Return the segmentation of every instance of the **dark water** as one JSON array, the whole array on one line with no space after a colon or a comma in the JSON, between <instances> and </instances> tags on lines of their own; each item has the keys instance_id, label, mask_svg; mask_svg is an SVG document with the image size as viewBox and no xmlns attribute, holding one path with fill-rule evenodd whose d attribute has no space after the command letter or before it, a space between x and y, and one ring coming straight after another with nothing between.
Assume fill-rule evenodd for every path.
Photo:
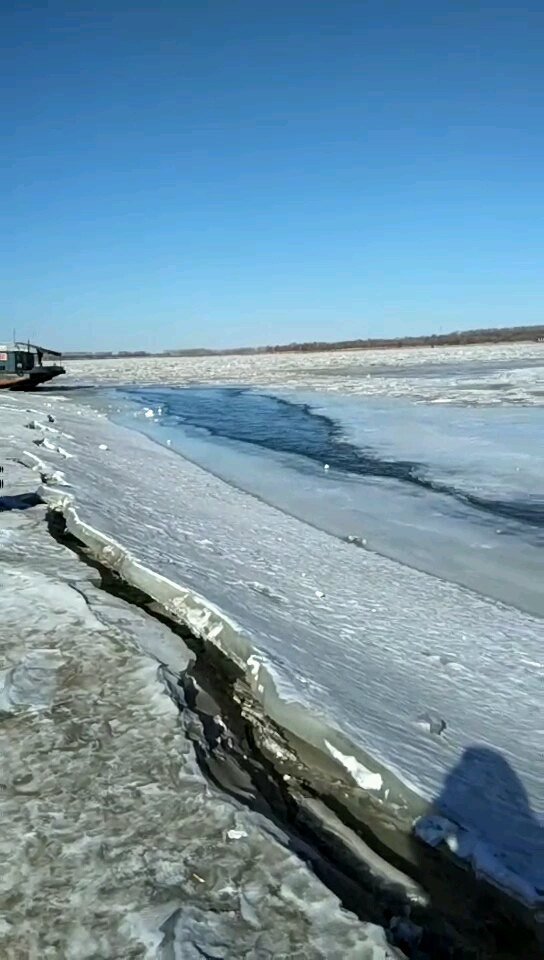
<instances>
[{"instance_id":1,"label":"dark water","mask_svg":"<svg viewBox=\"0 0 544 960\"><path fill-rule=\"evenodd\" d=\"M209 436L231 440L274 452L302 457L321 466L328 464L331 470L348 475L393 480L404 486L440 493L485 514L527 525L533 528L544 528L544 502L539 495L508 499L481 496L431 478L429 465L415 460L385 458L369 446L358 446L346 439L343 427L333 419L314 411L306 404L258 393L248 388L192 387L179 389L127 389L122 391L133 400L154 410L161 409L160 423L170 428L178 426L185 430L203 432Z\"/></svg>"}]
</instances>

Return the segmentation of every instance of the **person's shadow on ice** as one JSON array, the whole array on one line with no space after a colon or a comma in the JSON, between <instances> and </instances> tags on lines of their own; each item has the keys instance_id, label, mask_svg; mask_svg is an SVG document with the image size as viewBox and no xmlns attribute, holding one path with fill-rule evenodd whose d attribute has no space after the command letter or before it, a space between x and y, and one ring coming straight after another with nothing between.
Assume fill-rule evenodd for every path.
<instances>
[{"instance_id":1,"label":"person's shadow on ice","mask_svg":"<svg viewBox=\"0 0 544 960\"><path fill-rule=\"evenodd\" d=\"M526 960L544 959L544 943L537 943L536 939L508 909L508 899L495 894L492 886L478 881L477 876L492 879L504 889L513 889L522 900L532 901L533 909L544 911L544 827L532 810L526 791L520 779L506 759L497 751L480 745L467 748L459 761L446 777L442 790L433 803L433 813L418 820L415 829L414 850L420 873L420 880L431 900L431 910L436 917L448 917L476 946L475 956L522 957ZM470 863L471 873L432 850L445 843L462 863ZM430 955L437 958L443 954L435 942Z\"/></svg>"}]
</instances>

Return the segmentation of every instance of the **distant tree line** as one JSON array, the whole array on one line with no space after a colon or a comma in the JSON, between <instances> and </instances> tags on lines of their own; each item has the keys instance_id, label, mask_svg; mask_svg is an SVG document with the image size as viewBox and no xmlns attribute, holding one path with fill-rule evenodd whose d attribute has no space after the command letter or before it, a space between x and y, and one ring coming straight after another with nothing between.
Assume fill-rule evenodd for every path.
<instances>
[{"instance_id":1,"label":"distant tree line","mask_svg":"<svg viewBox=\"0 0 544 960\"><path fill-rule=\"evenodd\" d=\"M294 352L305 353L346 350L385 349L408 347L504 343L527 342L544 342L544 325L501 328L489 328L423 336L395 338L375 338L329 342L320 341L212 350L203 348L187 349L174 349L156 353L141 351L95 352L67 352L62 355L68 359L96 359L154 357L198 357L289 353Z\"/></svg>"}]
</instances>

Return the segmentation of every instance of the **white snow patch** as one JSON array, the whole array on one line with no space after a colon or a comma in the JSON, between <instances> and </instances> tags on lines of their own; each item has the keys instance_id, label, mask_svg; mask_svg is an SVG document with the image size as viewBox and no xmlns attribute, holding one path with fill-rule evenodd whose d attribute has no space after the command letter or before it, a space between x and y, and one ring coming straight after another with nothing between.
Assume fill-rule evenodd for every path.
<instances>
[{"instance_id":1,"label":"white snow patch","mask_svg":"<svg viewBox=\"0 0 544 960\"><path fill-rule=\"evenodd\" d=\"M346 755L342 753L325 739L325 744L330 753L351 775L357 784L363 789L369 791L380 791L383 785L383 777L378 773L372 772L353 756Z\"/></svg>"},{"instance_id":2,"label":"white snow patch","mask_svg":"<svg viewBox=\"0 0 544 960\"><path fill-rule=\"evenodd\" d=\"M248 835L247 831L240 829L232 829L227 831L227 837L232 840L238 840L247 837Z\"/></svg>"},{"instance_id":3,"label":"white snow patch","mask_svg":"<svg viewBox=\"0 0 544 960\"><path fill-rule=\"evenodd\" d=\"M260 670L262 666L262 662L256 655L252 654L247 660L247 666L251 675L252 675L256 681L258 679Z\"/></svg>"}]
</instances>

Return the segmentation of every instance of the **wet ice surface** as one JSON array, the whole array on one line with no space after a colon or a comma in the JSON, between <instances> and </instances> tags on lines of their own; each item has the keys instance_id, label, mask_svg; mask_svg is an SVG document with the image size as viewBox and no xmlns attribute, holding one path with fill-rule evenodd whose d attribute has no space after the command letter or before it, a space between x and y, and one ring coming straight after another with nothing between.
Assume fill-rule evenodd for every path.
<instances>
[{"instance_id":1,"label":"wet ice surface","mask_svg":"<svg viewBox=\"0 0 544 960\"><path fill-rule=\"evenodd\" d=\"M279 692L283 722L306 722L295 704L304 703L327 731L327 740L345 759L346 770L369 766L371 758L380 762L381 788L374 776L374 793L387 803L390 786L388 770L416 788L426 799L438 798L439 807L454 827L444 828L453 848L457 843L478 869L536 905L542 899L544 860L543 833L537 823L544 812L544 783L541 744L542 683L544 676L542 621L478 597L468 591L331 538L262 504L137 434L121 430L87 410L52 397L64 430L77 438L65 444L74 457L62 466L75 489L81 518L110 534L150 567L206 597L232 617L257 652L255 670L263 660L275 682L275 690L263 685L264 706L272 712ZM464 752L476 745L492 746L496 753L480 751L478 768L463 763ZM494 816L470 796L489 795L491 782ZM319 740L319 725L307 723L306 734ZM439 729L421 721L424 716L436 719ZM60 456L47 451L47 461L57 464ZM38 414L44 398L31 398ZM454 767L453 787L443 788ZM519 777L517 791L507 770Z\"/></svg>"},{"instance_id":2,"label":"wet ice surface","mask_svg":"<svg viewBox=\"0 0 544 960\"><path fill-rule=\"evenodd\" d=\"M0 510L0 747L2 758L0 801L0 953L7 960L102 960L148 958L155 960L201 960L203 955L233 960L283 957L382 960L393 956L380 929L361 923L345 911L299 859L287 850L263 820L210 788L199 772L177 711L159 679L158 660L180 670L188 661L188 650L165 627L123 602L103 594L92 581L93 571L48 536L43 507ZM20 453L23 418L12 403L0 402L0 454L14 498L33 486L33 473L6 458Z\"/></svg>"},{"instance_id":3,"label":"wet ice surface","mask_svg":"<svg viewBox=\"0 0 544 960\"><path fill-rule=\"evenodd\" d=\"M279 397L268 391L206 386L183 388L142 388L112 393L108 411L118 422L137 428L230 483L323 530L413 566L544 616L543 574L544 514L544 409L532 407L442 407L375 398L335 397L319 392L284 391Z\"/></svg>"}]
</instances>

